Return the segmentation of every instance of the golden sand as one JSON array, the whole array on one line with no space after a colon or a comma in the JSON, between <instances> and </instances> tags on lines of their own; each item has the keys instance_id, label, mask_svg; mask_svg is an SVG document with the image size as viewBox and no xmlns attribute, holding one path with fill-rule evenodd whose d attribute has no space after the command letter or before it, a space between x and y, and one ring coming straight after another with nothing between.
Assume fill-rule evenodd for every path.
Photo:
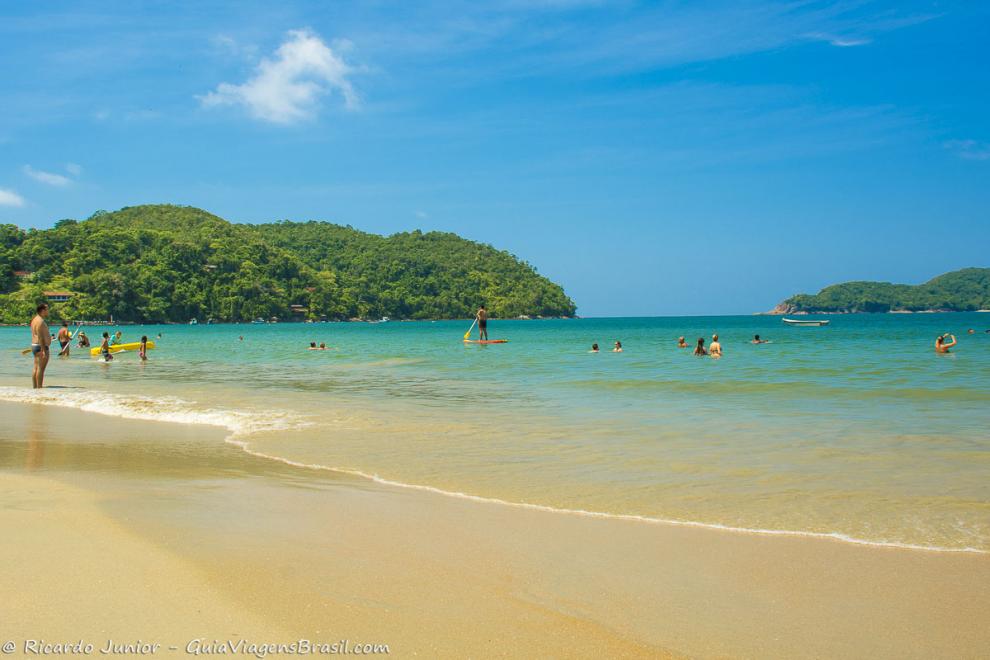
<instances>
[{"instance_id":1,"label":"golden sand","mask_svg":"<svg viewBox=\"0 0 990 660\"><path fill-rule=\"evenodd\" d=\"M150 639L181 647L194 637L285 642L299 638L387 643L393 656L454 657L980 657L990 645L990 557L867 547L820 539L771 537L525 510L382 486L350 477L294 468L250 456L220 441L218 433L103 418L73 411L3 405L5 428L0 434L0 529L8 530L0 551L0 614L8 637L87 638L100 645L107 637Z\"/></svg>"}]
</instances>

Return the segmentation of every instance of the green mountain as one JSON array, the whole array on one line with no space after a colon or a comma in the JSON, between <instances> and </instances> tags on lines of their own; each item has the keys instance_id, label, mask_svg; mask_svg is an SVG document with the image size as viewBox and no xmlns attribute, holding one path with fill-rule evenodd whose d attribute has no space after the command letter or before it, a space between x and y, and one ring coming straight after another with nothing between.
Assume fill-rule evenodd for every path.
<instances>
[{"instance_id":1,"label":"green mountain","mask_svg":"<svg viewBox=\"0 0 990 660\"><path fill-rule=\"evenodd\" d=\"M52 304L55 318L151 322L186 321L192 318L239 322L256 318L305 319L389 318L400 319L466 318L484 302L494 317L574 315L575 305L560 287L511 254L446 233L416 231L384 237L324 222L284 222L256 225L232 223L199 209L169 205L149 205L97 213L85 221L61 220L52 229L23 231L12 225L0 225L0 322L17 323L28 321L35 305L53 293L66 293L69 300Z\"/></svg>"},{"instance_id":2,"label":"green mountain","mask_svg":"<svg viewBox=\"0 0 990 660\"><path fill-rule=\"evenodd\" d=\"M851 282L829 286L814 295L800 294L787 299L775 308L774 312L788 314L799 312L874 312L938 310L947 311L971 311L981 309L990 309L990 268L967 268L939 276L921 285L909 285L874 282Z\"/></svg>"}]
</instances>

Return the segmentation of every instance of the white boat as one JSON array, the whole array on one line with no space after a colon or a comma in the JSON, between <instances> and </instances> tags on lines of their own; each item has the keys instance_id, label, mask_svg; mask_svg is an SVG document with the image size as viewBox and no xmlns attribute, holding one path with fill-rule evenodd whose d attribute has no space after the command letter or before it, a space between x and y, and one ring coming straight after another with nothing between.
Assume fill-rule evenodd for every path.
<instances>
[{"instance_id":1,"label":"white boat","mask_svg":"<svg viewBox=\"0 0 990 660\"><path fill-rule=\"evenodd\" d=\"M828 325L830 321L828 320L812 320L810 319L804 320L783 318L782 320L785 324L793 326L806 326L811 327Z\"/></svg>"}]
</instances>

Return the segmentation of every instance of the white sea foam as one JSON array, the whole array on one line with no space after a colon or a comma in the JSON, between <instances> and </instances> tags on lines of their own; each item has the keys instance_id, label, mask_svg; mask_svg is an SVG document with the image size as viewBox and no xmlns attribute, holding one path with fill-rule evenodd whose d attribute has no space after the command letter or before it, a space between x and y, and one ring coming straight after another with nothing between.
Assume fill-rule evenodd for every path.
<instances>
[{"instance_id":1,"label":"white sea foam","mask_svg":"<svg viewBox=\"0 0 990 660\"><path fill-rule=\"evenodd\" d=\"M139 420L215 426L227 429L235 437L261 432L287 430L306 427L307 422L291 414L277 411L246 411L198 407L194 403L175 397L155 397L114 393L94 390L68 390L49 388L38 390L20 387L0 386L0 400L4 401L65 407L116 417Z\"/></svg>"},{"instance_id":2,"label":"white sea foam","mask_svg":"<svg viewBox=\"0 0 990 660\"><path fill-rule=\"evenodd\" d=\"M251 448L245 437L258 432L302 429L310 425L307 421L288 413L268 411L245 411L197 408L194 404L175 397L148 397L89 390L34 390L25 388L0 386L0 400L5 401L68 407L104 415L141 420L206 425L224 428L232 433L224 440L238 447L250 455L299 468L332 472L360 477L386 486L421 491L476 502L560 514L652 524L699 528L754 535L815 538L873 547L945 553L990 554L987 550L970 547L949 547L857 538L843 533L753 528L703 522L565 508L475 495L418 484L400 482L355 469L302 462L261 452Z\"/></svg>"}]
</instances>

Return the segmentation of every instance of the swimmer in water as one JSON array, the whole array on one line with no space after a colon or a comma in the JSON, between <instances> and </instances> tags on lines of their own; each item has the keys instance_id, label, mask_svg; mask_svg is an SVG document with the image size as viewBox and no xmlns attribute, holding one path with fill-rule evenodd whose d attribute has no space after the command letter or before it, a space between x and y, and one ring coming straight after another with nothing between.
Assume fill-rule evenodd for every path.
<instances>
[{"instance_id":1,"label":"swimmer in water","mask_svg":"<svg viewBox=\"0 0 990 660\"><path fill-rule=\"evenodd\" d=\"M700 356L709 355L704 345L704 338L700 338L697 340L697 344L693 354L696 356Z\"/></svg>"},{"instance_id":2,"label":"swimmer in water","mask_svg":"<svg viewBox=\"0 0 990 660\"><path fill-rule=\"evenodd\" d=\"M598 353L599 351L599 347L597 343L593 343L590 353Z\"/></svg>"},{"instance_id":3,"label":"swimmer in water","mask_svg":"<svg viewBox=\"0 0 990 660\"><path fill-rule=\"evenodd\" d=\"M104 362L109 362L114 359L109 349L111 344L109 332L103 332L102 337L103 337L100 348L102 357Z\"/></svg>"},{"instance_id":4,"label":"swimmer in water","mask_svg":"<svg viewBox=\"0 0 990 660\"><path fill-rule=\"evenodd\" d=\"M769 341L760 338L760 335L756 334L753 339L751 343L754 344L760 344L769 343Z\"/></svg>"},{"instance_id":5,"label":"swimmer in water","mask_svg":"<svg viewBox=\"0 0 990 660\"><path fill-rule=\"evenodd\" d=\"M309 347L308 350L318 350L318 348L316 342L311 342Z\"/></svg>"},{"instance_id":6,"label":"swimmer in water","mask_svg":"<svg viewBox=\"0 0 990 660\"><path fill-rule=\"evenodd\" d=\"M319 350L327 350L327 347L325 343L321 342L319 346Z\"/></svg>"},{"instance_id":7,"label":"swimmer in water","mask_svg":"<svg viewBox=\"0 0 990 660\"><path fill-rule=\"evenodd\" d=\"M68 323L64 320L57 334L57 338L60 348L59 356L69 356L70 348L71 334L68 328Z\"/></svg>"},{"instance_id":8,"label":"swimmer in water","mask_svg":"<svg viewBox=\"0 0 990 660\"><path fill-rule=\"evenodd\" d=\"M687 348L689 347L685 340L685 336L681 336L678 340L678 348Z\"/></svg>"},{"instance_id":9,"label":"swimmer in water","mask_svg":"<svg viewBox=\"0 0 990 660\"><path fill-rule=\"evenodd\" d=\"M88 337L83 330L79 330L77 333L78 339L78 348L86 348L90 347L90 342Z\"/></svg>"},{"instance_id":10,"label":"swimmer in water","mask_svg":"<svg viewBox=\"0 0 990 660\"><path fill-rule=\"evenodd\" d=\"M614 345L613 352L623 352L622 346L620 341L617 340Z\"/></svg>"},{"instance_id":11,"label":"swimmer in water","mask_svg":"<svg viewBox=\"0 0 990 660\"><path fill-rule=\"evenodd\" d=\"M147 361L147 344L148 340L147 336L142 336L141 338L139 350L139 356L142 361Z\"/></svg>"},{"instance_id":12,"label":"swimmer in water","mask_svg":"<svg viewBox=\"0 0 990 660\"><path fill-rule=\"evenodd\" d=\"M121 343L122 336L122 332L118 330L114 335L110 343L110 345L117 345Z\"/></svg>"},{"instance_id":13,"label":"swimmer in water","mask_svg":"<svg viewBox=\"0 0 990 660\"><path fill-rule=\"evenodd\" d=\"M714 334L711 342L709 348L709 355L713 358L720 358L722 355L722 348L719 342L717 334Z\"/></svg>"},{"instance_id":14,"label":"swimmer in water","mask_svg":"<svg viewBox=\"0 0 990 660\"><path fill-rule=\"evenodd\" d=\"M935 344L935 353L950 353L949 349L957 344L955 336L949 333L945 333L937 338ZM945 343L945 337L950 337L952 341L948 343Z\"/></svg>"}]
</instances>

